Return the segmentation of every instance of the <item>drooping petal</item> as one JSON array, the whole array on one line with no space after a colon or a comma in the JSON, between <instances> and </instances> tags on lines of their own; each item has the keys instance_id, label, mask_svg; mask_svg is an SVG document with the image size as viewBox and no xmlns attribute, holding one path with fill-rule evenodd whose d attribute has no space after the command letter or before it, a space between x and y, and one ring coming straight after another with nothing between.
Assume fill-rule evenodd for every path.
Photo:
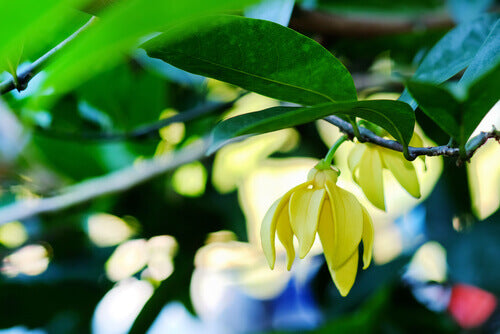
<instances>
[{"instance_id":1,"label":"drooping petal","mask_svg":"<svg viewBox=\"0 0 500 334\"><path fill-rule=\"evenodd\" d=\"M321 209L325 196L325 189L320 189L316 190L312 189L300 189L291 194L289 209L290 219L290 223L293 233L296 235L299 242L299 257L304 258L311 248L314 242Z\"/></svg>"},{"instance_id":2,"label":"drooping petal","mask_svg":"<svg viewBox=\"0 0 500 334\"><path fill-rule=\"evenodd\" d=\"M332 204L329 198L331 196L326 196L321 210L320 217L317 230L322 246L325 258L329 268L333 266L335 254L335 232L334 218L332 210Z\"/></svg>"},{"instance_id":3,"label":"drooping petal","mask_svg":"<svg viewBox=\"0 0 500 334\"><path fill-rule=\"evenodd\" d=\"M346 263L341 267L333 270L329 268L330 269L330 273L335 284L341 295L344 297L349 293L354 283L356 277L358 265L358 259L359 257L357 248L354 253L350 257Z\"/></svg>"},{"instance_id":4,"label":"drooping petal","mask_svg":"<svg viewBox=\"0 0 500 334\"><path fill-rule=\"evenodd\" d=\"M285 206L278 215L277 222L277 234L280 241L283 245L287 253L287 270L290 270L294 261L295 257L295 251L293 241L293 232L290 225L289 212L287 205Z\"/></svg>"},{"instance_id":5,"label":"drooping petal","mask_svg":"<svg viewBox=\"0 0 500 334\"><path fill-rule=\"evenodd\" d=\"M374 238L374 232L373 223L371 218L366 209L362 206L361 206L363 214L363 232L362 236L363 246L363 269L367 269L370 264L372 258L372 254Z\"/></svg>"},{"instance_id":6,"label":"drooping petal","mask_svg":"<svg viewBox=\"0 0 500 334\"><path fill-rule=\"evenodd\" d=\"M348 157L348 166L352 173L354 170L358 165L362 157L366 147L366 145L360 144L356 144L352 149Z\"/></svg>"},{"instance_id":7,"label":"drooping petal","mask_svg":"<svg viewBox=\"0 0 500 334\"><path fill-rule=\"evenodd\" d=\"M378 149L367 148L364 153L359 166L359 172L358 183L362 189L368 200L378 208L385 211L385 207L383 183L382 163Z\"/></svg>"},{"instance_id":8,"label":"drooping petal","mask_svg":"<svg viewBox=\"0 0 500 334\"><path fill-rule=\"evenodd\" d=\"M274 219L275 214L279 203L280 203L281 199L276 200L267 212L263 220L260 231L262 248L265 256L270 268L274 269L276 255L275 252L275 244L276 226L277 220Z\"/></svg>"},{"instance_id":9,"label":"drooping petal","mask_svg":"<svg viewBox=\"0 0 500 334\"><path fill-rule=\"evenodd\" d=\"M405 159L401 153L395 151L389 150L385 150L382 152L380 152L384 165L389 169L399 183L404 187L413 197L418 198L421 196L420 192L420 188L417 175L414 167L413 163Z\"/></svg>"},{"instance_id":10,"label":"drooping petal","mask_svg":"<svg viewBox=\"0 0 500 334\"><path fill-rule=\"evenodd\" d=\"M286 193L281 198L274 202L267 212L263 220L260 231L262 247L266 258L271 269L274 269L276 255L275 250L275 238L278 219L282 216L275 213L280 213L286 207L288 207L289 200L292 194L299 189L306 188L312 184L312 182L305 182L293 188ZM289 222L284 222L285 224L289 224ZM289 257L288 261L290 261Z\"/></svg>"},{"instance_id":11,"label":"drooping petal","mask_svg":"<svg viewBox=\"0 0 500 334\"><path fill-rule=\"evenodd\" d=\"M335 185L327 183L326 188L330 203L332 203L333 230L335 231L333 245L331 265L334 269L343 266L353 253L358 247L361 240L363 229L363 219L362 208L355 196L349 192Z\"/></svg>"}]
</instances>

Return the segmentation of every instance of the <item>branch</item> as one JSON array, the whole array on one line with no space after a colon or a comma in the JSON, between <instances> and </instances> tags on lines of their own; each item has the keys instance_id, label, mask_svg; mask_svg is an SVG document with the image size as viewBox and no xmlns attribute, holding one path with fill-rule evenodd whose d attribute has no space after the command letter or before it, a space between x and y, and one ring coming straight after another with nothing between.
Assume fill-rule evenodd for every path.
<instances>
[{"instance_id":1,"label":"branch","mask_svg":"<svg viewBox=\"0 0 500 334\"><path fill-rule=\"evenodd\" d=\"M232 101L224 102L213 102L211 101L204 104L185 111L168 118L162 119L156 122L139 127L129 132L117 133L77 133L61 131L39 127L36 129L43 135L57 139L72 140L109 141L116 141L145 138L163 128L164 127L174 123L180 123L189 121L210 113L226 110L234 106L235 103L248 92L244 92Z\"/></svg>"},{"instance_id":2,"label":"branch","mask_svg":"<svg viewBox=\"0 0 500 334\"><path fill-rule=\"evenodd\" d=\"M290 27L295 30L318 33L329 36L356 37L363 38L405 33L425 29L444 29L453 27L453 22L451 18L442 14L430 14L422 15L417 18L399 17L376 17L348 16L312 10L299 9L295 11L290 23Z\"/></svg>"},{"instance_id":3,"label":"branch","mask_svg":"<svg viewBox=\"0 0 500 334\"><path fill-rule=\"evenodd\" d=\"M92 17L88 22L63 41L56 46L45 54L39 58L30 65L22 72L18 74L18 84L16 87L13 77L1 83L0 84L0 96L15 89L19 91L26 89L30 80L43 69L43 68L57 53L60 50L82 33L86 30L96 21L96 17Z\"/></svg>"},{"instance_id":4,"label":"branch","mask_svg":"<svg viewBox=\"0 0 500 334\"><path fill-rule=\"evenodd\" d=\"M39 214L58 211L79 204L83 203L98 197L124 191L182 165L199 159L205 156L207 141L201 143L195 143L172 155L166 155L145 160L139 163L115 172L99 177L93 178L62 190L59 195L38 199L31 199L25 200L8 205L0 209L0 225L13 221L23 220Z\"/></svg>"},{"instance_id":5,"label":"branch","mask_svg":"<svg viewBox=\"0 0 500 334\"><path fill-rule=\"evenodd\" d=\"M438 156L459 157L459 150L460 149L446 145L441 146L431 147L409 147L409 154L412 160L421 155L430 156ZM376 135L371 131L360 126L360 132L363 140L380 146L400 152L403 152L403 147L399 142L381 137ZM465 160L469 160L478 148L484 144L489 138L493 138L500 142L500 132L494 128L489 132L482 132L478 135L470 139L467 145ZM354 132L352 126L349 122L345 121L338 117L334 116L325 117L324 120L338 127L343 133L347 134L350 138L354 138Z\"/></svg>"}]
</instances>

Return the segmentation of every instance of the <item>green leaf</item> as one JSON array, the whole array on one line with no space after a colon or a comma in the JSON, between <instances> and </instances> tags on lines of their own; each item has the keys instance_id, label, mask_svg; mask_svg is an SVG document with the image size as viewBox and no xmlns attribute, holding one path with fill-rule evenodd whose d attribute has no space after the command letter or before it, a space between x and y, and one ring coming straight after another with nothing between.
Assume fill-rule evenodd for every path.
<instances>
[{"instance_id":1,"label":"green leaf","mask_svg":"<svg viewBox=\"0 0 500 334\"><path fill-rule=\"evenodd\" d=\"M494 105L499 101L500 97L499 81L500 75L500 63L499 61L495 67L473 82L471 84L468 90L467 99L463 106L463 132L462 134L464 143L470 137L483 118Z\"/></svg>"},{"instance_id":2,"label":"green leaf","mask_svg":"<svg viewBox=\"0 0 500 334\"><path fill-rule=\"evenodd\" d=\"M415 122L414 112L408 104L399 101L387 100L372 100L368 101L358 101L335 103L328 103L310 107L275 107L230 118L218 124L212 132L212 141L207 153L211 154L227 143L233 138L253 134L265 133L306 123L332 115L359 117L379 125L386 130L406 148L412 136Z\"/></svg>"},{"instance_id":3,"label":"green leaf","mask_svg":"<svg viewBox=\"0 0 500 334\"><path fill-rule=\"evenodd\" d=\"M293 102L305 105L313 105L327 102L356 100L357 96L352 78L346 68L329 52L316 42L290 29L272 22L229 15L222 15L177 26L143 45L150 56L161 59L186 71L210 77L237 85L251 91L280 100Z\"/></svg>"},{"instance_id":4,"label":"green leaf","mask_svg":"<svg viewBox=\"0 0 500 334\"><path fill-rule=\"evenodd\" d=\"M496 66L500 61L500 20L497 20L495 25L491 30L488 36L477 53L460 80L460 84L467 85Z\"/></svg>"},{"instance_id":5,"label":"green leaf","mask_svg":"<svg viewBox=\"0 0 500 334\"><path fill-rule=\"evenodd\" d=\"M200 15L211 14L221 10L236 9L241 8L245 5L254 2L250 0L219 0L215 1L199 0L169 1L161 0L130 0L126 1L118 1L102 13L98 21L94 23L92 27L68 45L58 58L47 67L47 78L44 83L44 87L53 87L56 93L62 93L66 92L95 75L118 64L139 42L140 38L146 35L166 28L180 21Z\"/></svg>"},{"instance_id":6,"label":"green leaf","mask_svg":"<svg viewBox=\"0 0 500 334\"><path fill-rule=\"evenodd\" d=\"M463 147L476 128L487 113L495 104L500 98L500 91L498 88L498 79L500 76L500 61L495 67L471 83L466 87L460 83L454 87L456 91L462 94L461 98L454 96L451 91L443 87L431 83L417 82L409 82L407 85L408 90L426 114L447 133L451 136Z\"/></svg>"},{"instance_id":7,"label":"green leaf","mask_svg":"<svg viewBox=\"0 0 500 334\"><path fill-rule=\"evenodd\" d=\"M422 61L415 73L412 79L415 80L438 84L447 80L469 65L486 39L498 19L498 15L492 14L486 14L472 21L461 24L450 31L429 51ZM414 110L417 106L406 89L398 100L411 104Z\"/></svg>"},{"instance_id":8,"label":"green leaf","mask_svg":"<svg viewBox=\"0 0 500 334\"><path fill-rule=\"evenodd\" d=\"M412 81L406 85L409 92L427 116L431 118L441 129L454 138L458 140L460 132L459 111L460 103L453 95L453 94L443 87L437 86L432 83Z\"/></svg>"}]
</instances>

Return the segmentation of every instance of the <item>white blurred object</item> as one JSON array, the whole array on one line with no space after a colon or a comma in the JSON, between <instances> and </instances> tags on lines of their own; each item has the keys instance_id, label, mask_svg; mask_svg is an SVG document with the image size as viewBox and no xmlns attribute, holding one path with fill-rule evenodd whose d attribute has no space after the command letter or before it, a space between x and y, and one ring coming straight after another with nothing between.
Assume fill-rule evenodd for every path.
<instances>
[{"instance_id":1,"label":"white blurred object","mask_svg":"<svg viewBox=\"0 0 500 334\"><path fill-rule=\"evenodd\" d=\"M141 270L146 266L148 258L147 244L145 239L137 239L135 240L131 240L124 243L117 247L106 263L105 267L108 278L113 281L119 281L129 277Z\"/></svg>"},{"instance_id":2,"label":"white blurred object","mask_svg":"<svg viewBox=\"0 0 500 334\"><path fill-rule=\"evenodd\" d=\"M14 160L24 147L28 140L28 136L24 132L22 126L14 114L10 111L5 103L0 100L0 162L10 162Z\"/></svg>"},{"instance_id":3,"label":"white blurred object","mask_svg":"<svg viewBox=\"0 0 500 334\"><path fill-rule=\"evenodd\" d=\"M32 276L38 275L42 273L48 268L49 262L49 254L47 249L41 245L27 245L9 255L3 259L2 273L10 277L14 277L21 274Z\"/></svg>"},{"instance_id":4,"label":"white blurred object","mask_svg":"<svg viewBox=\"0 0 500 334\"><path fill-rule=\"evenodd\" d=\"M94 244L100 247L107 247L116 245L126 240L137 232L126 222L122 219L113 215L104 213L96 213L89 216L87 220L87 229L89 237Z\"/></svg>"},{"instance_id":5,"label":"white blurred object","mask_svg":"<svg viewBox=\"0 0 500 334\"><path fill-rule=\"evenodd\" d=\"M198 319L189 313L181 303L177 302L171 302L165 306L151 326L147 333L148 334L180 333L185 334L197 334L201 333L206 334L232 334L225 331L219 325L211 326L203 323Z\"/></svg>"},{"instance_id":6,"label":"white blurred object","mask_svg":"<svg viewBox=\"0 0 500 334\"><path fill-rule=\"evenodd\" d=\"M446 249L437 242L433 241L429 241L420 247L414 255L406 272L403 277L409 281L427 282L431 281L441 283L445 282L447 277Z\"/></svg>"},{"instance_id":7,"label":"white blurred object","mask_svg":"<svg viewBox=\"0 0 500 334\"><path fill-rule=\"evenodd\" d=\"M475 214L481 220L485 219L496 211L500 205L500 144L491 138L487 143L477 150L467 166L468 177L469 185L471 192L472 207ZM472 136L476 136L482 131L491 131L493 125L498 129L500 128L500 102L497 102L484 118L474 132Z\"/></svg>"},{"instance_id":8,"label":"white blurred object","mask_svg":"<svg viewBox=\"0 0 500 334\"><path fill-rule=\"evenodd\" d=\"M152 285L145 281L141 281L134 278L131 278L118 283L109 291L108 291L101 301L97 304L92 321L92 332L95 334L123 334L128 333L134 321L147 301L152 295L154 290Z\"/></svg>"}]
</instances>

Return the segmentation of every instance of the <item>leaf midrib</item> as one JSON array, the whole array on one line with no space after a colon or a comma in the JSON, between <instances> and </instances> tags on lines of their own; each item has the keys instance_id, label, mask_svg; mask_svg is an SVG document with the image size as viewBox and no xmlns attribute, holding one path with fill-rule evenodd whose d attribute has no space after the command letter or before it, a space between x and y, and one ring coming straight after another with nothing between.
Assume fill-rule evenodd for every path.
<instances>
[{"instance_id":1,"label":"leaf midrib","mask_svg":"<svg viewBox=\"0 0 500 334\"><path fill-rule=\"evenodd\" d=\"M156 52L167 55L170 54L176 54L180 55L196 60L210 64L227 70L232 71L252 77L257 78L262 80L289 87L306 91L322 97L334 103L337 101L326 95L319 92L302 87L290 84L275 80L267 78L238 69L231 68L218 63L194 56L180 52L174 52L170 51L170 52L160 50L156 50Z\"/></svg>"}]
</instances>

